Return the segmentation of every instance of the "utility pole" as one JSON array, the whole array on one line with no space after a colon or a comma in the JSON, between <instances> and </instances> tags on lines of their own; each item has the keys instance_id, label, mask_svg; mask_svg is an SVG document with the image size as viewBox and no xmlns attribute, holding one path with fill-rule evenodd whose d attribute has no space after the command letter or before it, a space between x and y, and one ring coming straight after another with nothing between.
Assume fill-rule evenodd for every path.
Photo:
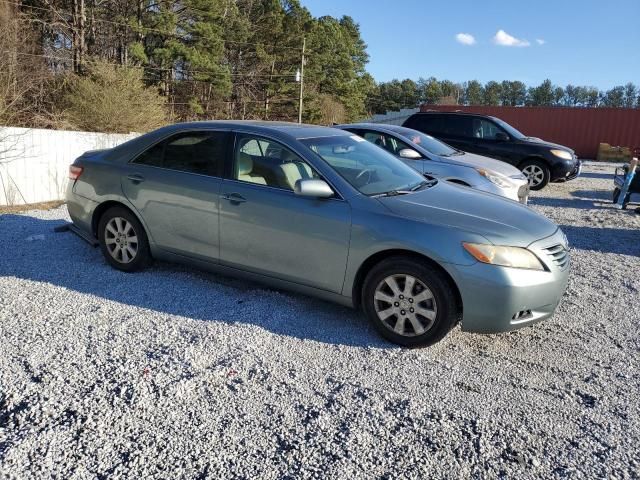
<instances>
[{"instance_id":1,"label":"utility pole","mask_svg":"<svg viewBox=\"0 0 640 480\"><path fill-rule=\"evenodd\" d=\"M299 102L299 106L298 123L302 123L303 98L304 71L305 57L306 38L303 36L302 53L301 57L300 78L300 85Z\"/></svg>"}]
</instances>

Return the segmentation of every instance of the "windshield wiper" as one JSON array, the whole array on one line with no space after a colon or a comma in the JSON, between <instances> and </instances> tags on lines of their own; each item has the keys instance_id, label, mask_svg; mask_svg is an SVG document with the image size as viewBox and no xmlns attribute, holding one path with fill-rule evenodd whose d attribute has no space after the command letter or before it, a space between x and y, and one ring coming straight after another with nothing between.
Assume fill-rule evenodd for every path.
<instances>
[{"instance_id":1,"label":"windshield wiper","mask_svg":"<svg viewBox=\"0 0 640 480\"><path fill-rule=\"evenodd\" d=\"M408 190L390 190L390 191L372 195L370 196L373 198L387 197L403 195L412 193L412 191Z\"/></svg>"},{"instance_id":2,"label":"windshield wiper","mask_svg":"<svg viewBox=\"0 0 640 480\"><path fill-rule=\"evenodd\" d=\"M413 192L414 192L422 188L428 186L433 186L431 185L435 184L436 180L424 180L416 185L409 190Z\"/></svg>"},{"instance_id":3,"label":"windshield wiper","mask_svg":"<svg viewBox=\"0 0 640 480\"><path fill-rule=\"evenodd\" d=\"M442 154L439 156L444 157L449 157L463 155L465 152L458 150L455 151L450 153Z\"/></svg>"},{"instance_id":4,"label":"windshield wiper","mask_svg":"<svg viewBox=\"0 0 640 480\"><path fill-rule=\"evenodd\" d=\"M410 194L426 186L433 186L438 181L434 179L435 180L425 180L421 182L408 189L400 189L392 190L385 192L377 194L371 195L372 198L387 197L403 195Z\"/></svg>"}]
</instances>

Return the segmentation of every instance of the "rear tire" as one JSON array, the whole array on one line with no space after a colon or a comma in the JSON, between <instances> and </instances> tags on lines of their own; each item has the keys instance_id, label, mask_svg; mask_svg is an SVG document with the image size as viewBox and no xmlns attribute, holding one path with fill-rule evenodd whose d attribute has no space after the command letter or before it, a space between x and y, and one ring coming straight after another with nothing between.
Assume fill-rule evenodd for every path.
<instances>
[{"instance_id":1,"label":"rear tire","mask_svg":"<svg viewBox=\"0 0 640 480\"><path fill-rule=\"evenodd\" d=\"M132 272L140 270L147 266L151 259L148 239L143 227L136 217L128 210L122 207L111 207L101 217L98 224L98 237L102 253L109 264L116 269L126 272Z\"/></svg>"},{"instance_id":2,"label":"rear tire","mask_svg":"<svg viewBox=\"0 0 640 480\"><path fill-rule=\"evenodd\" d=\"M362 300L363 310L371 323L381 336L394 343L407 347L419 347L432 345L444 338L457 322L459 306L451 284L444 274L429 264L414 258L403 256L395 256L382 261L371 269L363 283Z\"/></svg>"},{"instance_id":3,"label":"rear tire","mask_svg":"<svg viewBox=\"0 0 640 480\"><path fill-rule=\"evenodd\" d=\"M526 160L520 165L520 169L529 180L530 190L541 190L550 182L550 170L548 166L540 160L530 159L531 160Z\"/></svg>"}]
</instances>

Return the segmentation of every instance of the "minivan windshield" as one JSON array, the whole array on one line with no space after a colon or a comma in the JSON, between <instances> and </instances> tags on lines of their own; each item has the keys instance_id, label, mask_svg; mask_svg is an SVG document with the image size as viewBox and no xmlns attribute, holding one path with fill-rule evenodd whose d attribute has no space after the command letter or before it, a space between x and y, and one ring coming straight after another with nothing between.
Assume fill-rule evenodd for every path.
<instances>
[{"instance_id":1,"label":"minivan windshield","mask_svg":"<svg viewBox=\"0 0 640 480\"><path fill-rule=\"evenodd\" d=\"M492 117L493 120L501 127L511 136L517 139L521 139L526 138L526 136L509 124L498 118Z\"/></svg>"},{"instance_id":2,"label":"minivan windshield","mask_svg":"<svg viewBox=\"0 0 640 480\"><path fill-rule=\"evenodd\" d=\"M357 190L366 195L378 195L393 192L405 193L414 189L425 183L425 178L391 154L358 136L339 136L303 139L300 141L317 154L332 168Z\"/></svg>"}]
</instances>

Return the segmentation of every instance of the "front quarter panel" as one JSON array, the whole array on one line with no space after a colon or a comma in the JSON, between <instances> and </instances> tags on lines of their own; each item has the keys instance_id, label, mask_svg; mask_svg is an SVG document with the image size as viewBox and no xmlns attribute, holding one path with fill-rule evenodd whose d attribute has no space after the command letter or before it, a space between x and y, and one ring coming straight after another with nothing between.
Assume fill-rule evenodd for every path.
<instances>
[{"instance_id":1,"label":"front quarter panel","mask_svg":"<svg viewBox=\"0 0 640 480\"><path fill-rule=\"evenodd\" d=\"M446 264L469 265L477 263L461 246L462 241L484 243L488 243L487 239L480 235L460 229L420 222L394 215L378 202L368 198L361 198L352 200L353 216L351 243L344 285L342 295L351 296L359 269L367 259L381 252L395 250L401 250L423 255L442 265ZM371 205L365 204L371 201Z\"/></svg>"}]
</instances>

